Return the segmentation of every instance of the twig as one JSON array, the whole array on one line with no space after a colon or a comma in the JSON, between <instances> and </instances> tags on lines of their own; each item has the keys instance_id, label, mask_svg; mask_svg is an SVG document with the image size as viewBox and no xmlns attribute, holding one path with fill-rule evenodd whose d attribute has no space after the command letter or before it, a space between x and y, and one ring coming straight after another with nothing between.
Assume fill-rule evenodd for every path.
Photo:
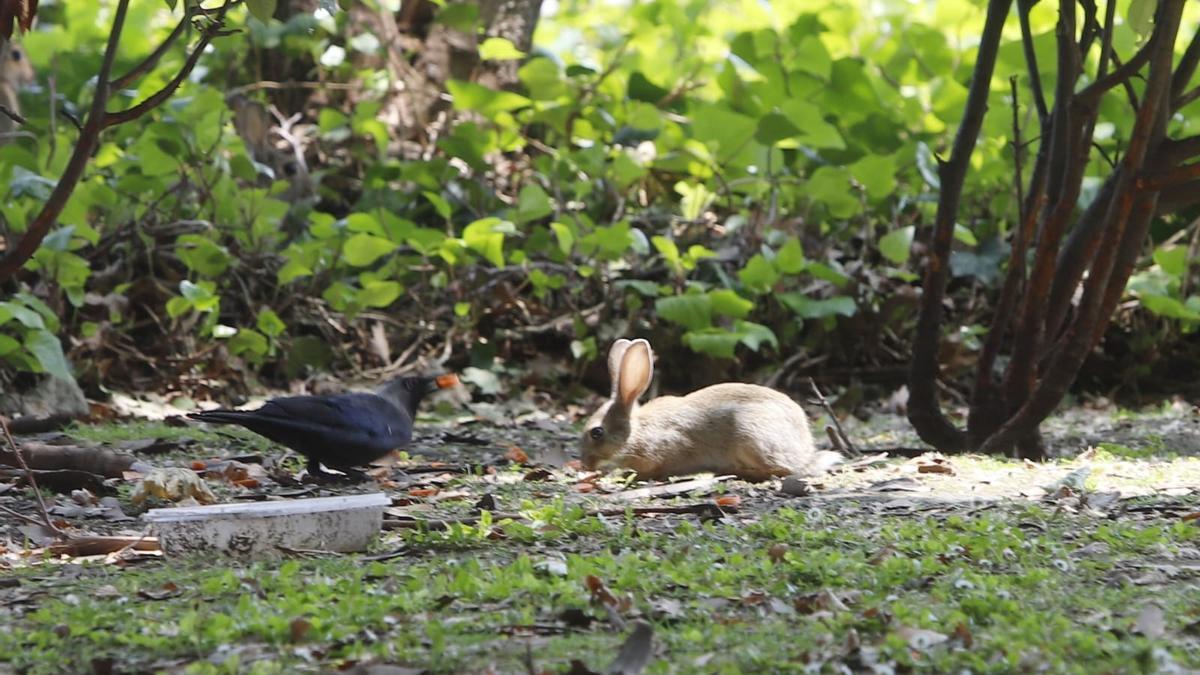
<instances>
[{"instance_id":1,"label":"twig","mask_svg":"<svg viewBox=\"0 0 1200 675\"><path fill-rule=\"evenodd\" d=\"M342 83L311 81L287 81L283 82L273 81L260 81L230 89L226 95L228 97L260 90L280 90L295 89L355 91L363 89L363 85L358 83Z\"/></svg>"},{"instance_id":2,"label":"twig","mask_svg":"<svg viewBox=\"0 0 1200 675\"><path fill-rule=\"evenodd\" d=\"M817 385L814 379L809 378L810 385L816 397L816 401L824 410L831 419L834 429L826 429L832 442L842 450L855 457L860 457L861 453L854 445L846 434L832 408L823 394Z\"/></svg>"},{"instance_id":3,"label":"twig","mask_svg":"<svg viewBox=\"0 0 1200 675\"><path fill-rule=\"evenodd\" d=\"M12 516L38 526L44 526L45 523L23 513L18 512L2 505L0 505L0 511L7 513Z\"/></svg>"},{"instance_id":4,"label":"twig","mask_svg":"<svg viewBox=\"0 0 1200 675\"><path fill-rule=\"evenodd\" d=\"M191 25L191 12L185 9L184 16L173 30L155 50L127 73L113 80L110 85L112 90L126 89L136 79L153 69L174 43Z\"/></svg>"},{"instance_id":5,"label":"twig","mask_svg":"<svg viewBox=\"0 0 1200 675\"><path fill-rule=\"evenodd\" d=\"M2 104L0 104L0 114L4 115L19 125L23 125L28 121L22 115L14 111Z\"/></svg>"},{"instance_id":6,"label":"twig","mask_svg":"<svg viewBox=\"0 0 1200 675\"><path fill-rule=\"evenodd\" d=\"M0 416L0 425L7 443L11 449L15 458L25 472L39 506L46 527L59 536L66 537L67 535L53 523L41 493L34 473L29 467L9 431L7 420L4 416Z\"/></svg>"}]
</instances>

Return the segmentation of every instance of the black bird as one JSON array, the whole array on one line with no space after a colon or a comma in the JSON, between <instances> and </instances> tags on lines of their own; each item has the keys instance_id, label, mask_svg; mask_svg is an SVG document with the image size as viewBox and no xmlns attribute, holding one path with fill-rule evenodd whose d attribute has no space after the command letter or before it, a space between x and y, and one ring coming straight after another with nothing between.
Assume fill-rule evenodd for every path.
<instances>
[{"instance_id":1,"label":"black bird","mask_svg":"<svg viewBox=\"0 0 1200 675\"><path fill-rule=\"evenodd\" d=\"M396 378L372 393L350 393L326 396L291 396L271 399L258 409L247 411L224 409L191 413L188 418L209 423L239 425L294 450L307 458L310 475L329 476L320 468L321 464L352 474L363 475L351 468L366 465L410 443L417 406L428 393L457 384L458 378L452 374L437 376Z\"/></svg>"}]
</instances>

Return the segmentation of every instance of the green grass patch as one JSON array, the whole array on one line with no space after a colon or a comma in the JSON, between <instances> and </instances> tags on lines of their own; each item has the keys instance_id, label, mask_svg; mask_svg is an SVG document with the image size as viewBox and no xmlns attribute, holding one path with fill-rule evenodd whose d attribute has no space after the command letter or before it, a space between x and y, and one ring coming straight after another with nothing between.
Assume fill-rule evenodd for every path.
<instances>
[{"instance_id":1,"label":"green grass patch","mask_svg":"<svg viewBox=\"0 0 1200 675\"><path fill-rule=\"evenodd\" d=\"M796 670L813 663L840 662L852 667L876 662L925 671L1014 672L1036 667L1059 672L1148 672L1168 660L1190 667L1200 666L1195 641L1147 637L1132 631L1139 610L1152 599L1163 608L1166 626L1187 626L1200 606L1200 592L1194 584L1168 584L1149 592L1118 573L1136 561L1196 545L1198 528L1188 523L1095 521L1035 506L998 507L967 516L907 518L860 515L853 519L834 509L782 508L744 522L703 522L687 518L602 518L555 501L522 505L523 521L484 521L436 532L409 532L380 546L406 545L412 555L378 563L353 557L216 567L212 561L154 563L136 568L41 566L37 577L23 572L18 588L32 599L11 606L0 633L0 654L12 667L34 673L88 670L93 659L113 659L119 670L152 670L187 663L189 672L280 672L370 659L449 672L494 667L502 672L523 671L527 642L538 667L565 670L571 658L582 658L594 669L604 669L625 636L592 601L586 579L596 576L624 604L623 615L651 620L661 652L649 672L736 672ZM1102 544L1103 555L1079 555L1088 544Z\"/></svg>"}]
</instances>

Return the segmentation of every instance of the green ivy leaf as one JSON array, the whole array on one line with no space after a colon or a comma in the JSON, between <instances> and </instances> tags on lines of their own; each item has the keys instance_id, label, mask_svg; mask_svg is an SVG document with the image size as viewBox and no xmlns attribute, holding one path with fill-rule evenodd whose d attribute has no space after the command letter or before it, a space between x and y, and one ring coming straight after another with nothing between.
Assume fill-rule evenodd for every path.
<instances>
[{"instance_id":1,"label":"green ivy leaf","mask_svg":"<svg viewBox=\"0 0 1200 675\"><path fill-rule=\"evenodd\" d=\"M455 109L474 111L490 118L501 112L508 112L527 107L531 103L530 99L513 92L493 90L475 83L457 80L449 80L446 85L448 91L452 96Z\"/></svg>"},{"instance_id":2,"label":"green ivy leaf","mask_svg":"<svg viewBox=\"0 0 1200 675\"><path fill-rule=\"evenodd\" d=\"M342 252L344 258L348 264L357 267L367 267L383 256L393 252L397 248L396 244L389 239L368 234L356 234L345 241Z\"/></svg>"},{"instance_id":3,"label":"green ivy leaf","mask_svg":"<svg viewBox=\"0 0 1200 675\"><path fill-rule=\"evenodd\" d=\"M908 260L915 231L915 226L907 226L891 232L880 239L879 246L881 254L895 265L902 265Z\"/></svg>"},{"instance_id":4,"label":"green ivy leaf","mask_svg":"<svg viewBox=\"0 0 1200 675\"><path fill-rule=\"evenodd\" d=\"M1171 245L1157 248L1153 254L1153 260L1162 270L1173 277L1181 278L1187 269L1187 247Z\"/></svg>"},{"instance_id":5,"label":"green ivy leaf","mask_svg":"<svg viewBox=\"0 0 1200 675\"><path fill-rule=\"evenodd\" d=\"M813 172L804 188L805 193L815 201L824 204L834 218L849 218L859 213L861 205L850 184L850 173L845 167L823 166Z\"/></svg>"},{"instance_id":6,"label":"green ivy leaf","mask_svg":"<svg viewBox=\"0 0 1200 675\"><path fill-rule=\"evenodd\" d=\"M740 337L740 341L756 353L765 342L778 350L780 345L775 334L769 327L752 322L739 320L735 322L734 330Z\"/></svg>"},{"instance_id":7,"label":"green ivy leaf","mask_svg":"<svg viewBox=\"0 0 1200 675\"><path fill-rule=\"evenodd\" d=\"M64 380L72 380L69 365L66 360L60 341L54 334L44 330L33 330L26 336L25 347L37 360L41 368L47 373Z\"/></svg>"},{"instance_id":8,"label":"green ivy leaf","mask_svg":"<svg viewBox=\"0 0 1200 675\"><path fill-rule=\"evenodd\" d=\"M775 266L782 274L797 274L803 270L805 266L805 261L801 244L798 238L794 237L790 237L778 251L774 260Z\"/></svg>"},{"instance_id":9,"label":"green ivy leaf","mask_svg":"<svg viewBox=\"0 0 1200 675\"><path fill-rule=\"evenodd\" d=\"M682 338L685 345L695 352L709 355L717 358L732 359L735 355L735 348L741 341L742 336L737 333L718 328L710 328L703 330L695 330L686 332Z\"/></svg>"},{"instance_id":10,"label":"green ivy leaf","mask_svg":"<svg viewBox=\"0 0 1200 675\"><path fill-rule=\"evenodd\" d=\"M234 355L244 355L254 361L259 361L269 352L269 342L264 335L253 329L242 328L229 340L228 347Z\"/></svg>"},{"instance_id":11,"label":"green ivy leaf","mask_svg":"<svg viewBox=\"0 0 1200 675\"><path fill-rule=\"evenodd\" d=\"M479 57L485 60L516 60L524 57L525 53L518 49L510 40L500 37L489 37L482 42L478 47Z\"/></svg>"},{"instance_id":12,"label":"green ivy leaf","mask_svg":"<svg viewBox=\"0 0 1200 675\"><path fill-rule=\"evenodd\" d=\"M718 315L727 316L739 319L745 318L753 309L755 303L751 300L743 298L731 289L719 289L708 292L713 313Z\"/></svg>"},{"instance_id":13,"label":"green ivy leaf","mask_svg":"<svg viewBox=\"0 0 1200 675\"><path fill-rule=\"evenodd\" d=\"M558 222L554 222L549 225L557 240L560 251L565 255L570 255L574 246L575 237L573 232L568 225Z\"/></svg>"},{"instance_id":14,"label":"green ivy leaf","mask_svg":"<svg viewBox=\"0 0 1200 675\"><path fill-rule=\"evenodd\" d=\"M277 337L283 333L286 329L286 325L274 311L270 309L263 309L258 314L256 321L256 325L259 331L272 338Z\"/></svg>"},{"instance_id":15,"label":"green ivy leaf","mask_svg":"<svg viewBox=\"0 0 1200 675\"><path fill-rule=\"evenodd\" d=\"M463 232L463 242L470 249L490 262L496 267L502 267L506 264L503 249L505 234L515 232L513 224L495 217L489 217L475 221L467 226Z\"/></svg>"},{"instance_id":16,"label":"green ivy leaf","mask_svg":"<svg viewBox=\"0 0 1200 675\"><path fill-rule=\"evenodd\" d=\"M748 261L746 265L738 274L740 280L751 290L756 293L766 293L770 291L778 279L779 273L769 260L757 253Z\"/></svg>"},{"instance_id":17,"label":"green ivy leaf","mask_svg":"<svg viewBox=\"0 0 1200 675\"><path fill-rule=\"evenodd\" d=\"M853 299L844 295L826 299L813 299L800 292L788 292L777 296L780 302L802 318L809 319L819 319L835 315L852 316L856 313L857 308Z\"/></svg>"},{"instance_id":18,"label":"green ivy leaf","mask_svg":"<svg viewBox=\"0 0 1200 675\"><path fill-rule=\"evenodd\" d=\"M253 16L259 20L265 23L269 22L273 16L276 10L277 0L246 0L248 9Z\"/></svg>"},{"instance_id":19,"label":"green ivy leaf","mask_svg":"<svg viewBox=\"0 0 1200 675\"><path fill-rule=\"evenodd\" d=\"M712 314L712 301L707 295L699 294L690 294L666 297L657 299L655 303L655 309L658 316L662 318L685 327L691 330L699 330L711 326Z\"/></svg>"},{"instance_id":20,"label":"green ivy leaf","mask_svg":"<svg viewBox=\"0 0 1200 675\"><path fill-rule=\"evenodd\" d=\"M525 223L543 218L553 213L553 205L549 196L541 186L535 183L528 183L522 187L518 197L517 218L519 222Z\"/></svg>"},{"instance_id":21,"label":"green ivy leaf","mask_svg":"<svg viewBox=\"0 0 1200 675\"><path fill-rule=\"evenodd\" d=\"M400 296L404 289L399 282L388 280L367 282L358 296L358 300L365 306L370 307L381 308L389 306Z\"/></svg>"},{"instance_id":22,"label":"green ivy leaf","mask_svg":"<svg viewBox=\"0 0 1200 675\"><path fill-rule=\"evenodd\" d=\"M757 141L766 145L772 145L782 140L799 136L802 132L784 115L777 112L771 112L759 119L755 135Z\"/></svg>"}]
</instances>

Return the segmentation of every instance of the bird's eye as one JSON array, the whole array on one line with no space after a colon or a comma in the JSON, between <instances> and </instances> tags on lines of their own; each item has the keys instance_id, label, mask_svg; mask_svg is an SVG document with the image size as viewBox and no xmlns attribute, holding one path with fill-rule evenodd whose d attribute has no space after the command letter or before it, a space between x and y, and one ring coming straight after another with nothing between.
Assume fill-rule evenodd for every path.
<instances>
[{"instance_id":1,"label":"bird's eye","mask_svg":"<svg viewBox=\"0 0 1200 675\"><path fill-rule=\"evenodd\" d=\"M589 430L589 436L594 440L599 440L603 438L605 433L603 427L597 426Z\"/></svg>"}]
</instances>

